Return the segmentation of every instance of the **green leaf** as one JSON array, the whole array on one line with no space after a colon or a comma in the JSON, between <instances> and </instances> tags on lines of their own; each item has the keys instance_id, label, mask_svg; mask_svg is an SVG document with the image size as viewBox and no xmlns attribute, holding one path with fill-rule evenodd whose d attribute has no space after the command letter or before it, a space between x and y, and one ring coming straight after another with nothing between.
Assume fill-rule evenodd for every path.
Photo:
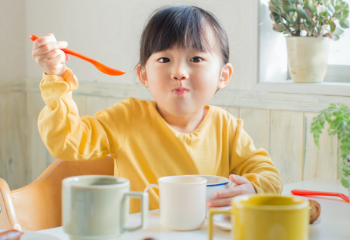
<instances>
[{"instance_id":1,"label":"green leaf","mask_svg":"<svg viewBox=\"0 0 350 240\"><path fill-rule=\"evenodd\" d=\"M349 5L345 2L343 1L339 1L338 0L337 5L339 5L345 9L348 9Z\"/></svg>"},{"instance_id":2,"label":"green leaf","mask_svg":"<svg viewBox=\"0 0 350 240\"><path fill-rule=\"evenodd\" d=\"M305 12L308 18L313 19L313 15L311 11L308 9L306 9Z\"/></svg>"},{"instance_id":3,"label":"green leaf","mask_svg":"<svg viewBox=\"0 0 350 240\"><path fill-rule=\"evenodd\" d=\"M345 188L349 188L350 186L349 182L348 184L347 178L343 177L341 177L341 180L340 178L342 184Z\"/></svg>"},{"instance_id":4,"label":"green leaf","mask_svg":"<svg viewBox=\"0 0 350 240\"><path fill-rule=\"evenodd\" d=\"M333 14L333 17L339 19L341 19L343 16L342 12L337 12Z\"/></svg>"},{"instance_id":5,"label":"green leaf","mask_svg":"<svg viewBox=\"0 0 350 240\"><path fill-rule=\"evenodd\" d=\"M332 15L335 11L335 10L331 2L331 0L324 0L324 5L328 8Z\"/></svg>"},{"instance_id":6,"label":"green leaf","mask_svg":"<svg viewBox=\"0 0 350 240\"><path fill-rule=\"evenodd\" d=\"M340 5L336 5L335 8L335 12L338 12L343 9Z\"/></svg>"},{"instance_id":7,"label":"green leaf","mask_svg":"<svg viewBox=\"0 0 350 240\"><path fill-rule=\"evenodd\" d=\"M333 34L332 36L332 40L337 41L341 38L340 37L336 35Z\"/></svg>"},{"instance_id":8,"label":"green leaf","mask_svg":"<svg viewBox=\"0 0 350 240\"><path fill-rule=\"evenodd\" d=\"M326 24L324 25L322 25L318 32L318 35L317 33L316 38L323 36L323 33L327 26Z\"/></svg>"},{"instance_id":9,"label":"green leaf","mask_svg":"<svg viewBox=\"0 0 350 240\"><path fill-rule=\"evenodd\" d=\"M327 6L326 8L324 5L319 5L315 8L317 8L317 14L319 15L323 13L324 12L328 12ZM314 12L313 14L315 15Z\"/></svg>"},{"instance_id":10,"label":"green leaf","mask_svg":"<svg viewBox=\"0 0 350 240\"><path fill-rule=\"evenodd\" d=\"M280 15L274 12L273 11L270 15L271 20L275 22L276 23L281 23L281 19Z\"/></svg>"},{"instance_id":11,"label":"green leaf","mask_svg":"<svg viewBox=\"0 0 350 240\"><path fill-rule=\"evenodd\" d=\"M320 15L318 19L320 23L321 22L322 22L326 20L326 18L325 17L321 15L321 17Z\"/></svg>"},{"instance_id":12,"label":"green leaf","mask_svg":"<svg viewBox=\"0 0 350 240\"><path fill-rule=\"evenodd\" d=\"M289 14L287 14L284 12L283 11L281 15L288 23L292 24L295 22L290 18Z\"/></svg>"},{"instance_id":13,"label":"green leaf","mask_svg":"<svg viewBox=\"0 0 350 240\"><path fill-rule=\"evenodd\" d=\"M338 36L338 37L345 32L341 29L342 28L336 27L335 32L334 30L333 35Z\"/></svg>"},{"instance_id":14,"label":"green leaf","mask_svg":"<svg viewBox=\"0 0 350 240\"><path fill-rule=\"evenodd\" d=\"M344 9L342 10L343 16L343 18L347 18L349 15L349 10Z\"/></svg>"},{"instance_id":15,"label":"green leaf","mask_svg":"<svg viewBox=\"0 0 350 240\"><path fill-rule=\"evenodd\" d=\"M278 32L282 32L286 30L286 28L284 24L273 24L273 30Z\"/></svg>"},{"instance_id":16,"label":"green leaf","mask_svg":"<svg viewBox=\"0 0 350 240\"><path fill-rule=\"evenodd\" d=\"M280 12L276 6L276 8L271 6L270 5L269 9L271 12L278 13L279 15Z\"/></svg>"},{"instance_id":17,"label":"green leaf","mask_svg":"<svg viewBox=\"0 0 350 240\"><path fill-rule=\"evenodd\" d=\"M320 114L313 118L311 126L311 133L313 133L315 143L319 148L319 137L322 132L326 120L329 124L328 133L330 135L337 135L340 142L340 152L339 156L341 160L339 161L338 168L338 173L342 184L346 187L350 185L348 180L350 172L350 108L347 106L342 104L338 105L332 103L328 108L321 111ZM324 35L327 35L328 37L332 34L328 33Z\"/></svg>"},{"instance_id":18,"label":"green leaf","mask_svg":"<svg viewBox=\"0 0 350 240\"><path fill-rule=\"evenodd\" d=\"M297 14L298 14L300 18L307 19L308 19L308 18L303 8L299 3L297 6Z\"/></svg>"},{"instance_id":19,"label":"green leaf","mask_svg":"<svg viewBox=\"0 0 350 240\"><path fill-rule=\"evenodd\" d=\"M304 6L304 4L303 0L296 0L295 3L296 5L301 4L299 5Z\"/></svg>"},{"instance_id":20,"label":"green leaf","mask_svg":"<svg viewBox=\"0 0 350 240\"><path fill-rule=\"evenodd\" d=\"M288 13L291 12L295 12L297 10L293 4L292 4L290 0L283 0L282 7L283 10Z\"/></svg>"},{"instance_id":21,"label":"green leaf","mask_svg":"<svg viewBox=\"0 0 350 240\"><path fill-rule=\"evenodd\" d=\"M324 5L328 6L327 7L332 4L331 1L332 0L324 0Z\"/></svg>"},{"instance_id":22,"label":"green leaf","mask_svg":"<svg viewBox=\"0 0 350 240\"><path fill-rule=\"evenodd\" d=\"M313 15L317 15L317 5L313 5L311 8L311 11Z\"/></svg>"},{"instance_id":23,"label":"green leaf","mask_svg":"<svg viewBox=\"0 0 350 240\"><path fill-rule=\"evenodd\" d=\"M269 6L276 7L279 5L275 2L276 1L271 0L268 2Z\"/></svg>"},{"instance_id":24,"label":"green leaf","mask_svg":"<svg viewBox=\"0 0 350 240\"><path fill-rule=\"evenodd\" d=\"M342 28L349 28L350 27L349 24L349 19L343 19L339 20L339 23Z\"/></svg>"},{"instance_id":25,"label":"green leaf","mask_svg":"<svg viewBox=\"0 0 350 240\"><path fill-rule=\"evenodd\" d=\"M311 11L312 10L312 6L313 4L312 0L306 0L304 4L304 8L307 9Z\"/></svg>"},{"instance_id":26,"label":"green leaf","mask_svg":"<svg viewBox=\"0 0 350 240\"><path fill-rule=\"evenodd\" d=\"M324 17L326 20L328 16L328 11L324 11L326 12L322 12L320 15Z\"/></svg>"},{"instance_id":27,"label":"green leaf","mask_svg":"<svg viewBox=\"0 0 350 240\"><path fill-rule=\"evenodd\" d=\"M333 33L335 31L336 27L335 23L331 20L327 20L328 25L329 23L330 28L330 32Z\"/></svg>"},{"instance_id":28,"label":"green leaf","mask_svg":"<svg viewBox=\"0 0 350 240\"><path fill-rule=\"evenodd\" d=\"M313 24L312 23L310 19L306 14L304 10L301 5L297 5L297 13L299 17L306 20L309 25Z\"/></svg>"}]
</instances>

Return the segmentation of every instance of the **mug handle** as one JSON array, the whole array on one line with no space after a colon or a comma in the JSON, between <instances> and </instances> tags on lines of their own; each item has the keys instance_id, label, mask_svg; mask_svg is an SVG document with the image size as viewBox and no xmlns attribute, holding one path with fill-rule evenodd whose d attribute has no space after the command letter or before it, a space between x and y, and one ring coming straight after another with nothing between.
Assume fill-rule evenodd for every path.
<instances>
[{"instance_id":1,"label":"mug handle","mask_svg":"<svg viewBox=\"0 0 350 240\"><path fill-rule=\"evenodd\" d=\"M148 207L149 203L148 193L143 192L129 191L124 194L124 199L126 202L127 198L139 198L141 201L141 222L140 226L135 227L131 228L123 226L123 231L127 231L131 232L147 228L148 224Z\"/></svg>"},{"instance_id":2,"label":"mug handle","mask_svg":"<svg viewBox=\"0 0 350 240\"><path fill-rule=\"evenodd\" d=\"M159 186L156 184L151 184L149 185L145 188L144 193L147 193L150 188L157 188L159 191ZM160 214L159 209L157 210L153 210L151 213L150 211L151 215L158 215Z\"/></svg>"},{"instance_id":3,"label":"mug handle","mask_svg":"<svg viewBox=\"0 0 350 240\"><path fill-rule=\"evenodd\" d=\"M213 223L212 219L213 215L220 214L226 214L230 215L231 213L231 209L227 210L223 210L215 209L211 208L213 209L209 209L209 215L208 220L209 218L208 227L208 232L209 240L212 240L213 238Z\"/></svg>"}]
</instances>

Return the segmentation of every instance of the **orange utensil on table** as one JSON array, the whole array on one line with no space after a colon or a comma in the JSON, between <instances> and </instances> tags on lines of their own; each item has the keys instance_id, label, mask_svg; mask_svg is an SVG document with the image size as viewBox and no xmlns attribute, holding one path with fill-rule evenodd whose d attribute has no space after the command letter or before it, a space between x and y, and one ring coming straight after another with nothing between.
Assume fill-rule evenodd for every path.
<instances>
[{"instance_id":1,"label":"orange utensil on table","mask_svg":"<svg viewBox=\"0 0 350 240\"><path fill-rule=\"evenodd\" d=\"M349 197L344 194L341 193L331 192L313 191L307 190L294 189L290 192L294 195L305 196L305 195L310 196L335 196L340 197L347 202L349 202Z\"/></svg>"},{"instance_id":2,"label":"orange utensil on table","mask_svg":"<svg viewBox=\"0 0 350 240\"><path fill-rule=\"evenodd\" d=\"M84 55L72 50L67 48L60 49L67 54L74 56L91 63L99 70L103 73L114 76L117 76L125 74L125 72L115 69L109 67L99 62ZM34 41L39 38L39 37L35 35L31 35L29 36L32 41Z\"/></svg>"}]
</instances>

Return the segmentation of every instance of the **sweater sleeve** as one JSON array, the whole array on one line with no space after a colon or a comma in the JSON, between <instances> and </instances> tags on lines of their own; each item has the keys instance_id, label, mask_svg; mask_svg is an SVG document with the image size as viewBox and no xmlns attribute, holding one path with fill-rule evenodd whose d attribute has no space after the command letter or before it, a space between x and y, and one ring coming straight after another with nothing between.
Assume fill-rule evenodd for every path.
<instances>
[{"instance_id":1,"label":"sweater sleeve","mask_svg":"<svg viewBox=\"0 0 350 240\"><path fill-rule=\"evenodd\" d=\"M283 186L280 174L278 169L274 167L273 163L268 153L262 148L256 149L250 136L244 131L243 126L243 121L239 119L236 119L235 134L232 153L231 155L230 172L232 174L240 175L246 177L252 184L255 188L258 193L272 193L281 194Z\"/></svg>"},{"instance_id":2,"label":"sweater sleeve","mask_svg":"<svg viewBox=\"0 0 350 240\"><path fill-rule=\"evenodd\" d=\"M43 72L43 78L40 84L40 88L43 99L46 105L40 113L38 121L38 126L41 137L45 145L51 154L56 158L64 160L92 160L102 158L117 151L122 145L127 133L131 120L133 108L131 100L117 103L112 107L99 111L93 116L79 116L78 109L72 97L72 92L78 88L78 81L69 68L62 77L54 75L47 75Z\"/></svg>"}]
</instances>

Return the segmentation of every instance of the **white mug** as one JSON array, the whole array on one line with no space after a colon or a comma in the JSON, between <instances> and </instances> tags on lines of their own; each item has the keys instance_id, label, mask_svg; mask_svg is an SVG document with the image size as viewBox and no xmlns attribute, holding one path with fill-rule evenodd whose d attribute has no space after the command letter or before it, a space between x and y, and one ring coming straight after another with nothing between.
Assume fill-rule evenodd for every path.
<instances>
[{"instance_id":1,"label":"white mug","mask_svg":"<svg viewBox=\"0 0 350 240\"><path fill-rule=\"evenodd\" d=\"M206 215L206 184L207 180L205 178L190 176L170 176L164 177L158 179L159 186L155 184L148 185L144 191L145 193L151 188L159 188L159 193L160 223L161 225L171 230L177 230L182 231L193 230L201 228L204 223Z\"/></svg>"},{"instance_id":2,"label":"white mug","mask_svg":"<svg viewBox=\"0 0 350 240\"><path fill-rule=\"evenodd\" d=\"M64 231L69 235L71 240L120 240L122 234L126 231L134 231L146 228L148 219L148 194L143 192L134 192L130 191L130 181L125 178L102 175L87 175L65 178L62 183L62 222ZM131 228L126 226L129 214L129 197L141 198L141 210L142 214L141 225L137 227Z\"/></svg>"}]
</instances>

